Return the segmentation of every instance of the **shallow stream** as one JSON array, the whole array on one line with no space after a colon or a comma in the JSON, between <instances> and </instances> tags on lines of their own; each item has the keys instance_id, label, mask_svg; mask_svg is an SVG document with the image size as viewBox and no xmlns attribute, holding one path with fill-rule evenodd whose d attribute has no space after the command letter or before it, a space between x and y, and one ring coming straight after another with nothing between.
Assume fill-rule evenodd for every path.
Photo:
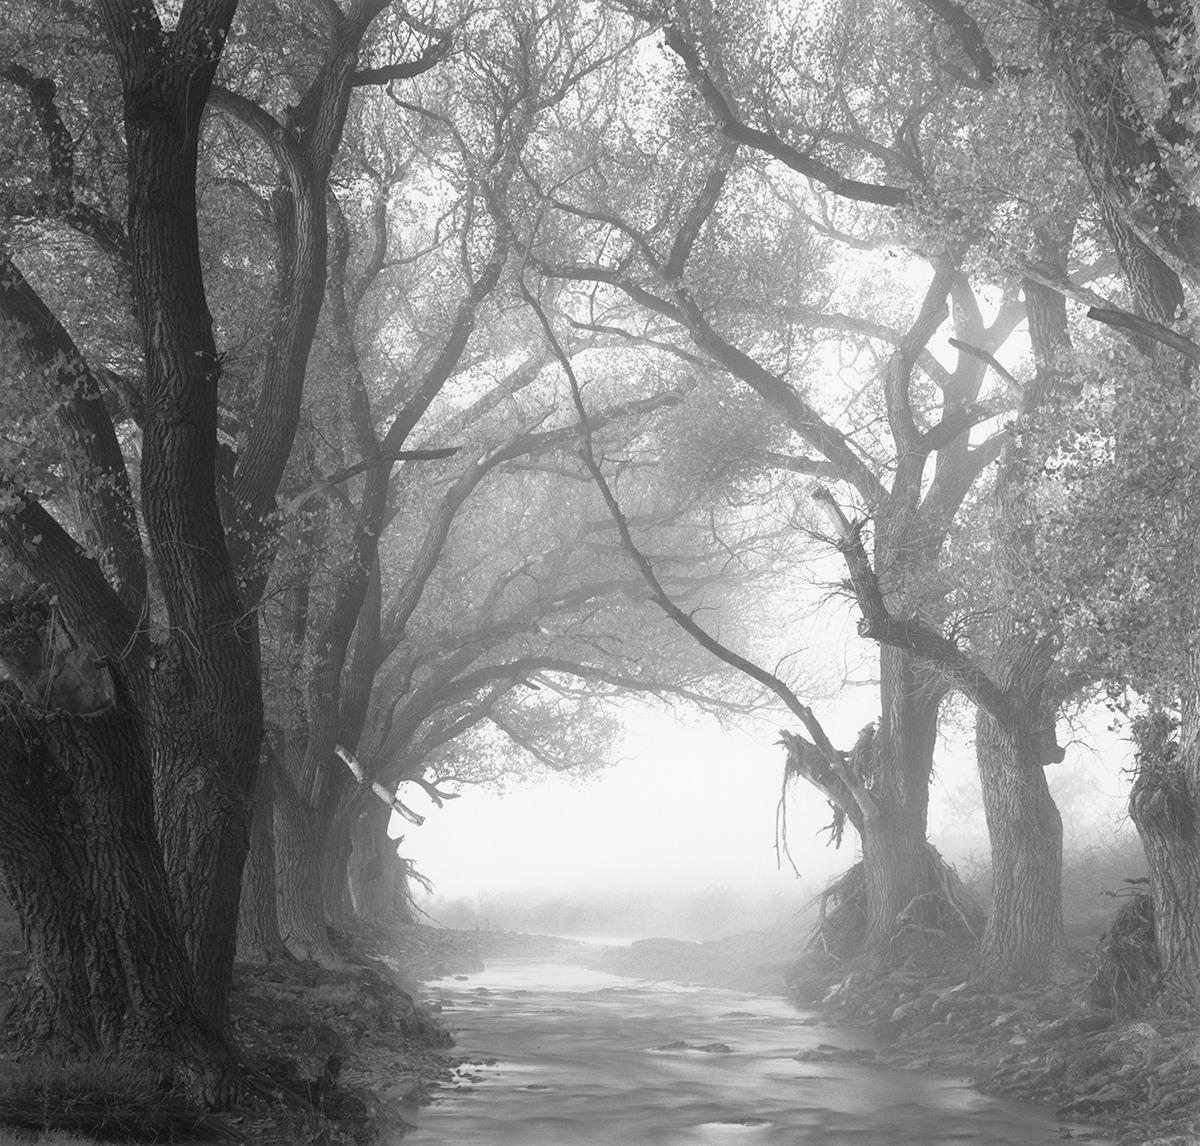
<instances>
[{"instance_id":1,"label":"shallow stream","mask_svg":"<svg viewBox=\"0 0 1200 1146\"><path fill-rule=\"evenodd\" d=\"M1040 1146L1078 1137L1102 1143L1078 1126L1065 1127L1050 1111L988 1097L953 1079L844 1063L799 1062L794 1055L822 1044L869 1048L868 1036L824 1025L818 1016L798 1011L781 999L714 989L641 982L574 965L500 959L469 979L439 979L429 984L429 997L443 1003L443 1019L456 1036L456 1052L473 1061L460 1072L458 1084L438 1089L434 1103L409 1116L418 1126L396 1143L453 1146L678 1146L689 1144L888 1146L892 1144Z\"/></svg>"}]
</instances>

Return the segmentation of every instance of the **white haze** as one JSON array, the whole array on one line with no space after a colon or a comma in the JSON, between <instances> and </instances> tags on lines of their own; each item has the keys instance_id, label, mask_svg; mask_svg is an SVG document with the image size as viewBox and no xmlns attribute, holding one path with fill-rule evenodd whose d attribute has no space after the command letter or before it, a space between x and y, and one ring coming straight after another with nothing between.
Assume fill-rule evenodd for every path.
<instances>
[{"instance_id":1,"label":"white haze","mask_svg":"<svg viewBox=\"0 0 1200 1146\"><path fill-rule=\"evenodd\" d=\"M852 832L840 850L830 848L820 830L830 819L829 808L813 789L798 784L788 798L789 844L801 878L787 864L777 865L774 824L784 758L771 725L758 722L743 732L723 729L715 721L630 709L621 761L588 781L557 779L499 794L475 788L439 810L419 801L413 785L402 796L429 816L420 829L406 825L402 850L436 885L437 897L421 904L446 923L530 930L538 923L537 905L552 905L560 919L584 920L564 932L596 931L585 921L595 919L614 935L672 933L694 938L776 923L800 910L830 879L856 859ZM1126 743L1097 717L1069 742L1067 761L1050 769L1049 780L1064 814L1067 853L1111 843L1132 834L1123 810L1128 787ZM931 839L970 879L986 863L987 837L969 739L943 736L938 748L930 816ZM824 709L834 743L848 743L871 716L876 694L870 687L852 690ZM1098 898L1103 890L1098 881L1085 892ZM1106 911L1104 900L1088 905L1088 911Z\"/></svg>"}]
</instances>

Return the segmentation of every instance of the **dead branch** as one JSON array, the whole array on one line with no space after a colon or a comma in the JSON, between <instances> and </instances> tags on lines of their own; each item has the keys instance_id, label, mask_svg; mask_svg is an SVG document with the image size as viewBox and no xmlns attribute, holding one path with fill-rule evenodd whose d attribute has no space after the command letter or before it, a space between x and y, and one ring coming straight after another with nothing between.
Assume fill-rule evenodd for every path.
<instances>
[{"instance_id":1,"label":"dead branch","mask_svg":"<svg viewBox=\"0 0 1200 1146\"><path fill-rule=\"evenodd\" d=\"M347 750L338 744L335 748L335 753L347 766L360 786L370 790L386 805L410 823L418 827L425 822L425 817L403 804L395 793L390 792L375 780L368 778L359 761Z\"/></svg>"}]
</instances>

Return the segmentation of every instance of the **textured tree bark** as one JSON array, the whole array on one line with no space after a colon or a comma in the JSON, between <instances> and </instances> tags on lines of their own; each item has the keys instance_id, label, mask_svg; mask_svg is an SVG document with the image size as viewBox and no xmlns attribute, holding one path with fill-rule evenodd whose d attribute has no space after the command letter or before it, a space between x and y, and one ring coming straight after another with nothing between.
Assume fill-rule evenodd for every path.
<instances>
[{"instance_id":1,"label":"textured tree bark","mask_svg":"<svg viewBox=\"0 0 1200 1146\"><path fill-rule=\"evenodd\" d=\"M158 673L157 712L151 723L158 830L177 921L207 1015L216 1026L224 1025L236 949L242 871L249 844L253 794L246 791L245 754L214 743L212 714L174 674L164 668Z\"/></svg>"},{"instance_id":2,"label":"textured tree bark","mask_svg":"<svg viewBox=\"0 0 1200 1146\"><path fill-rule=\"evenodd\" d=\"M875 773L871 791L879 811L863 824L862 846L867 902L866 953L871 960L882 963L890 960L901 914L922 897L940 892L929 866L927 836L928 791L942 689L933 684L909 652L884 646L880 649L882 714L874 741Z\"/></svg>"},{"instance_id":3,"label":"textured tree bark","mask_svg":"<svg viewBox=\"0 0 1200 1146\"><path fill-rule=\"evenodd\" d=\"M349 833L347 816L340 811L321 836L320 853L322 896L329 925L336 928L345 928L352 918L353 912L350 897L348 870L351 856L351 841Z\"/></svg>"},{"instance_id":4,"label":"textured tree bark","mask_svg":"<svg viewBox=\"0 0 1200 1146\"><path fill-rule=\"evenodd\" d=\"M979 955L976 977L1002 985L1044 982L1065 950L1061 899L1062 823L1045 778L1045 737L1027 723L1019 727L1006 726L980 710L976 722L977 758L990 840L993 882L990 912Z\"/></svg>"},{"instance_id":5,"label":"textured tree bark","mask_svg":"<svg viewBox=\"0 0 1200 1146\"><path fill-rule=\"evenodd\" d=\"M350 892L355 913L362 919L413 922L413 917L408 897L408 864L397 853L398 841L387 835L392 812L379 801L372 801L366 812L354 821L351 832L352 849L348 870Z\"/></svg>"},{"instance_id":6,"label":"textured tree bark","mask_svg":"<svg viewBox=\"0 0 1200 1146\"><path fill-rule=\"evenodd\" d=\"M175 927L165 873L155 837L148 762L137 719L124 705L87 718L56 715L31 719L10 706L0 725L0 878L20 920L29 962L23 997L10 1020L30 1044L69 1054L119 1055L156 1069L164 1081L181 1081L193 1101L222 1107L233 1097L233 1063L229 1049L202 1011L192 972Z\"/></svg>"},{"instance_id":7,"label":"textured tree bark","mask_svg":"<svg viewBox=\"0 0 1200 1146\"><path fill-rule=\"evenodd\" d=\"M1149 862L1150 892L1153 903L1155 935L1165 999L1187 1010L1200 1009L1200 706L1195 699L1185 707L1181 735L1174 740L1167 716L1155 713L1134 725L1139 750L1136 775L1130 797L1130 814L1142 840Z\"/></svg>"},{"instance_id":8,"label":"textured tree bark","mask_svg":"<svg viewBox=\"0 0 1200 1146\"><path fill-rule=\"evenodd\" d=\"M237 7L236 0L193 0L173 30L165 30L153 5L97 0L97 11L118 67L123 95L129 242L135 308L142 336L145 371L140 483L143 516L172 639L164 656L132 680L138 708L152 720L162 844L178 920L206 1014L218 1026L224 1020L236 943L237 911L262 730L262 704L255 643L255 615L242 603L217 499L217 411L221 366L206 298L199 247L196 177L200 125L221 50Z\"/></svg>"},{"instance_id":9,"label":"textured tree bark","mask_svg":"<svg viewBox=\"0 0 1200 1146\"><path fill-rule=\"evenodd\" d=\"M344 963L335 953L330 943L322 899L320 858L315 844L317 833L314 816L300 799L291 784L281 779L276 788L274 826L279 922L281 937L286 948L295 958L329 968L340 968Z\"/></svg>"},{"instance_id":10,"label":"textured tree bark","mask_svg":"<svg viewBox=\"0 0 1200 1146\"><path fill-rule=\"evenodd\" d=\"M250 843L243 876L237 931L237 958L249 962L263 963L290 958L280 933L277 898L274 834L274 762L268 758L261 767L257 785L250 835Z\"/></svg>"},{"instance_id":11,"label":"textured tree bark","mask_svg":"<svg viewBox=\"0 0 1200 1146\"><path fill-rule=\"evenodd\" d=\"M1025 581L1035 556L1035 534L1042 460L1031 445L1037 435L1017 435L1005 446L996 483L992 529L993 601L996 647L990 668L1009 701L1004 715L979 709L976 718L976 751L990 841L993 885L991 909L976 968L978 978L1003 985L1043 981L1054 972L1067 946L1062 925L1062 823L1046 781L1045 768L1064 758L1053 733L1058 705L1046 695L1052 684L1062 688L1052 618L1043 622L1050 635L1034 635L1027 614ZM1071 384L1062 377L1063 360L1070 350L1065 301L1060 294L1026 280L1023 286L1037 374L1021 395L1020 415L1031 427L1045 414L1049 398ZM1065 272L1069 233L1042 236L1043 258Z\"/></svg>"}]
</instances>

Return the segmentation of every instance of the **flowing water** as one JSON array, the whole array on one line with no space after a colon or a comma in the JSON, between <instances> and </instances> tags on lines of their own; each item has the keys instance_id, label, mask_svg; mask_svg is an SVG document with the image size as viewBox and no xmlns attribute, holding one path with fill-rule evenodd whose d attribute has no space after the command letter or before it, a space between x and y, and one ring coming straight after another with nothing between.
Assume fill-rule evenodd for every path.
<instances>
[{"instance_id":1,"label":"flowing water","mask_svg":"<svg viewBox=\"0 0 1200 1146\"><path fill-rule=\"evenodd\" d=\"M1079 1136L1101 1143L1077 1126L1066 1128L1050 1111L987 1097L954 1079L852 1064L796 1061L796 1053L828 1043L847 1048L870 1046L869 1036L828 1026L781 999L714 989L647 983L571 965L499 960L465 981L441 979L429 984L430 997L443 1003L443 1019L456 1035L456 1052L472 1061L459 1072L458 1084L438 1089L434 1104L409 1115L418 1125L402 1138L403 1146L678 1146L685 1144L888 1146L892 1144L1040 1146Z\"/></svg>"}]
</instances>

